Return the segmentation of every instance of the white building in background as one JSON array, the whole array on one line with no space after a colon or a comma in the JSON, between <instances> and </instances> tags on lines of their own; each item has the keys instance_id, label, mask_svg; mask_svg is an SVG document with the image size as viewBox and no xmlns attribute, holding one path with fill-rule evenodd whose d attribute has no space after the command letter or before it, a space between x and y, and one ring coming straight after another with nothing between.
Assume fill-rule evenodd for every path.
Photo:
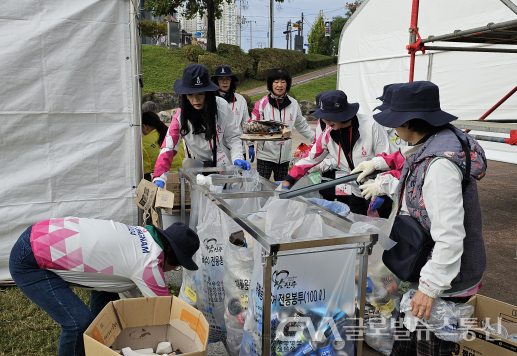
<instances>
[{"instance_id":1,"label":"white building in background","mask_svg":"<svg viewBox=\"0 0 517 356\"><path fill-rule=\"evenodd\" d=\"M238 45L238 26L237 22L238 10L234 2L230 3L223 2L221 6L222 12L222 16L220 19L216 19L215 23L216 41L216 45L223 43L235 45Z\"/></svg>"},{"instance_id":2,"label":"white building in background","mask_svg":"<svg viewBox=\"0 0 517 356\"><path fill-rule=\"evenodd\" d=\"M207 23L206 14L202 16L198 14L193 19L187 19L183 14L183 9L179 8L177 10L177 19L180 23L180 30L184 30L188 33L192 33L194 36L196 32L200 32L202 37L206 37L206 33Z\"/></svg>"}]
</instances>

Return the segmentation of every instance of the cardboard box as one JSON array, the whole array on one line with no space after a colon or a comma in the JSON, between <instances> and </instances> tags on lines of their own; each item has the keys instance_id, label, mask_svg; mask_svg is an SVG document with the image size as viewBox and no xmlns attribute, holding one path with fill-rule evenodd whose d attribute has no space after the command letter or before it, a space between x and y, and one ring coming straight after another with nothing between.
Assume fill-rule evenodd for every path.
<instances>
[{"instance_id":1,"label":"cardboard box","mask_svg":"<svg viewBox=\"0 0 517 356\"><path fill-rule=\"evenodd\" d=\"M179 180L179 176L177 172L169 172L167 182L165 186L165 189L173 193L174 193L174 205L177 209L181 209L181 186ZM185 205L190 207L191 203L190 190L187 184L185 186Z\"/></svg>"},{"instance_id":2,"label":"cardboard box","mask_svg":"<svg viewBox=\"0 0 517 356\"><path fill-rule=\"evenodd\" d=\"M120 350L125 347L130 347L134 350L144 348L151 348L155 351L159 342L168 341L172 344L173 350L180 350L186 356L206 356L209 326L203 314L188 304L175 297L154 297L148 298L123 299L109 303L99 314L85 332L83 336L86 356L112 356L119 355L112 350Z\"/></svg>"},{"instance_id":3,"label":"cardboard box","mask_svg":"<svg viewBox=\"0 0 517 356\"><path fill-rule=\"evenodd\" d=\"M164 189L160 188L154 184L144 179L142 179L136 190L137 197L135 198L134 203L140 208L147 212L151 215L153 225L159 228L162 228L162 224L159 218L157 211L158 207L169 214L172 214L174 198L175 194Z\"/></svg>"},{"instance_id":4,"label":"cardboard box","mask_svg":"<svg viewBox=\"0 0 517 356\"><path fill-rule=\"evenodd\" d=\"M510 305L481 295L475 295L466 303L474 306L475 310L472 318L477 319L477 326L471 328L468 337L469 341L465 341L454 345L452 355L485 356L516 356L517 352L517 343L507 339L503 339L484 330L482 328L491 324L500 322L508 331L509 335L517 332L517 306Z\"/></svg>"}]
</instances>

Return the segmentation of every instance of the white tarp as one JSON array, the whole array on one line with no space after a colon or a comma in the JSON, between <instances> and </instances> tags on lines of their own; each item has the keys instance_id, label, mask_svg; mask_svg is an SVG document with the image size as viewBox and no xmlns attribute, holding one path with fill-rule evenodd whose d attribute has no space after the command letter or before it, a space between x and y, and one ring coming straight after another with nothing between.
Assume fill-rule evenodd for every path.
<instances>
[{"instance_id":1,"label":"white tarp","mask_svg":"<svg viewBox=\"0 0 517 356\"><path fill-rule=\"evenodd\" d=\"M345 26L342 32L340 41L338 69L338 88L346 92L350 101L360 103L360 113L371 114L373 109L381 103L375 98L381 95L383 86L392 83L408 82L409 77L410 57L405 48L409 42L412 2L405 0L365 0L363 4ZM430 80L439 86L442 109L464 120L477 120L517 85L517 54L462 52L442 52L432 51L432 61L429 52L417 54L414 80ZM422 38L453 33L456 29L465 30L484 26L491 22L496 23L517 19L517 16L498 0L420 0L418 28ZM517 164L517 146L480 141L489 158ZM517 95L516 94L488 117L493 120L517 120ZM436 42L428 45L441 46L481 46L478 44L471 44Z\"/></svg>"},{"instance_id":2,"label":"white tarp","mask_svg":"<svg viewBox=\"0 0 517 356\"><path fill-rule=\"evenodd\" d=\"M23 231L33 223L53 217L72 216L115 220L129 224L137 224L137 209L132 202L135 183L135 129L129 126L133 120L132 80L131 75L129 18L131 2L124 0L88 0L76 1L54 0L9 0L2 3L0 14L0 99L0 168L0 281L9 279L8 262L11 247Z\"/></svg>"}]
</instances>

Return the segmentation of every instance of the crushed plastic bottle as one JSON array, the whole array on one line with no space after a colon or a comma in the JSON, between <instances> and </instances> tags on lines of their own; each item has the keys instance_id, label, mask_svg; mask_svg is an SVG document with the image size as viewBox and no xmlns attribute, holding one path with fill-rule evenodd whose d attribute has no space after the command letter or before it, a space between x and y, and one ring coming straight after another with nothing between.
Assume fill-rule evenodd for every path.
<instances>
[{"instance_id":1,"label":"crushed plastic bottle","mask_svg":"<svg viewBox=\"0 0 517 356\"><path fill-rule=\"evenodd\" d=\"M417 290L411 290L404 294L400 306L400 312L405 312L404 322L404 326L411 332L415 331L418 323L423 324L426 328L434 333L437 338L447 341L459 342L464 339L468 331L466 326L461 325L461 320L468 318L474 313L474 307L468 304L449 302L439 298L435 298L429 321L412 315L410 303Z\"/></svg>"}]
</instances>

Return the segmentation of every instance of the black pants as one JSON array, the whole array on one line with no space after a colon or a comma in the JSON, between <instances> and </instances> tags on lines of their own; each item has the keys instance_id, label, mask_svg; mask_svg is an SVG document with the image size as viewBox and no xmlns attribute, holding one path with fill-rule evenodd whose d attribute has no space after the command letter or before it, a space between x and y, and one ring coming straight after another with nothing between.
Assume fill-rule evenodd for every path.
<instances>
[{"instance_id":1,"label":"black pants","mask_svg":"<svg viewBox=\"0 0 517 356\"><path fill-rule=\"evenodd\" d=\"M264 177L265 179L269 180L273 171L274 175L274 181L284 181L288 173L289 166L289 162L282 163L280 164L273 162L257 159L257 170L260 176Z\"/></svg>"}]
</instances>

